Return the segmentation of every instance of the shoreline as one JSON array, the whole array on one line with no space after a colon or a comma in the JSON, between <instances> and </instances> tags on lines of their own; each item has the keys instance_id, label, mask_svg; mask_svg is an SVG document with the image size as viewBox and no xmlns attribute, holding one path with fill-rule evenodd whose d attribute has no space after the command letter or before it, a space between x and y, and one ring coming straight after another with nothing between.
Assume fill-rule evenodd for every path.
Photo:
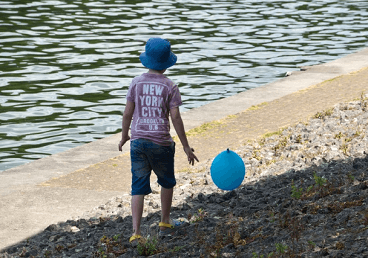
<instances>
[{"instance_id":1,"label":"shoreline","mask_svg":"<svg viewBox=\"0 0 368 258\"><path fill-rule=\"evenodd\" d=\"M353 256L364 257L368 255L366 240L368 233L367 207L368 201L368 176L366 172L368 161L366 149L368 145L368 94L362 94L357 100L336 104L330 108L316 113L307 121L301 122L247 143L234 151L242 157L247 169L247 175L241 186L232 191L219 191L210 178L211 159L207 160L201 167L199 163L186 173L178 173L172 209L172 217L184 220L186 224L174 237L162 238L157 236L160 213L160 188L154 183L152 194L146 196L142 222L143 236L154 240L150 246L142 244L140 248L132 248L128 242L132 228L129 194L121 194L76 218L48 225L45 230L18 244L8 247L2 257L8 258L14 255L60 257L104 257L141 257L142 253L160 257L198 257L203 256L239 257L282 256L318 257L322 256L337 257Z\"/></svg>"},{"instance_id":2,"label":"shoreline","mask_svg":"<svg viewBox=\"0 0 368 258\"><path fill-rule=\"evenodd\" d=\"M121 154L115 151L120 134L118 134L70 150L62 153L53 155L0 173L0 195L1 201L4 205L0 209L1 214L8 214L0 224L0 249L17 242L42 230L48 225L71 218L101 204L112 198L128 191L129 187L121 185L121 181L113 179L119 176L126 177L130 173L118 166L119 170L114 171L113 164L118 163L124 163L129 146L124 146L125 153ZM230 115L240 114L237 118L248 121L249 117L258 118L262 112L269 116L269 108L273 105L267 105L252 112L242 112L267 101L281 108L277 111L283 111L282 107L292 102L292 106L288 108L289 112L292 107L296 108L299 103L291 96L297 94L306 95L311 87L322 84L332 84L348 76L361 72L363 68L368 67L368 48L355 53L325 64L309 67L304 71L295 72L290 76L277 81L209 104L182 114L183 120L187 131L207 123L221 119ZM254 136L261 132L259 128L266 120L254 120ZM200 140L210 141L201 135L192 141L198 146L202 145ZM109 176L120 185L120 188L110 188ZM96 184L87 181L86 175L96 176ZM283 126L284 121L275 121L274 126L278 128ZM346 96L345 88L336 88L342 96ZM100 174L106 168L110 174ZM231 131L235 136L243 132ZM214 129L213 134L221 132ZM213 157L212 153L208 153L208 157ZM204 154L202 160L208 160ZM178 166L183 165L178 161ZM113 165L107 165L111 161ZM129 163L124 165L129 167Z\"/></svg>"},{"instance_id":3,"label":"shoreline","mask_svg":"<svg viewBox=\"0 0 368 258\"><path fill-rule=\"evenodd\" d=\"M335 78L349 73L358 71L363 68L368 66L368 60L363 58L368 55L368 48L364 48L356 52L330 62L313 66L300 67L300 71L293 71L287 76L270 83L210 103L197 108L194 108L182 113L182 116L186 131L197 127L209 122L217 120L236 114L259 104L272 101L286 95ZM0 172L0 175L12 173L20 173L25 169L30 170L43 169L46 165L48 171L52 171L46 176L50 178L54 176L60 176L110 158L116 157L120 155L115 149L116 141L120 134L118 133L59 153L53 154L43 158L9 169ZM63 164L63 171L58 171L48 164L58 162L62 163L63 160L73 161L74 165ZM176 136L175 130L171 124L171 135ZM129 146L124 146L123 153L129 152ZM88 151L88 159L80 152ZM90 150L92 149L98 149L98 154Z\"/></svg>"}]
</instances>

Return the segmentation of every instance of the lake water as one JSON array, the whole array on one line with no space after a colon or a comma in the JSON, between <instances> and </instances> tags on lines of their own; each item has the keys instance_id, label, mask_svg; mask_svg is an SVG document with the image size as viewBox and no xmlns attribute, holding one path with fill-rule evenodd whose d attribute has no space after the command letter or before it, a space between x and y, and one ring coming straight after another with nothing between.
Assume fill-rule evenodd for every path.
<instances>
[{"instance_id":1,"label":"lake water","mask_svg":"<svg viewBox=\"0 0 368 258\"><path fill-rule=\"evenodd\" d=\"M167 71L168 76L179 85L183 101L183 111L265 84L283 77L287 71L298 70L302 66L324 63L338 58L367 46L368 26L368 2L364 0L329 1L235 0L218 1L214 0L158 0L154 1L108 0L55 1L47 0L30 1L18 0L1 0L0 8L0 171L102 138L120 131L126 93L132 78L146 71L140 63L138 58L148 38L157 36L169 39L174 53L178 56L178 64Z\"/></svg>"}]
</instances>

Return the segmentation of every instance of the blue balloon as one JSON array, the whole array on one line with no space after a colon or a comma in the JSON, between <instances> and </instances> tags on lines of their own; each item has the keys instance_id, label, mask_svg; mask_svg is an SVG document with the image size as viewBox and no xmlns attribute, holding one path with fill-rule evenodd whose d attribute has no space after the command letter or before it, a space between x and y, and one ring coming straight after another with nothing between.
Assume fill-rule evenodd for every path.
<instances>
[{"instance_id":1,"label":"blue balloon","mask_svg":"<svg viewBox=\"0 0 368 258\"><path fill-rule=\"evenodd\" d=\"M222 152L216 156L211 165L211 176L213 181L217 187L223 190L233 190L241 185L244 179L246 170L244 163L241 157L238 154L228 149Z\"/></svg>"}]
</instances>

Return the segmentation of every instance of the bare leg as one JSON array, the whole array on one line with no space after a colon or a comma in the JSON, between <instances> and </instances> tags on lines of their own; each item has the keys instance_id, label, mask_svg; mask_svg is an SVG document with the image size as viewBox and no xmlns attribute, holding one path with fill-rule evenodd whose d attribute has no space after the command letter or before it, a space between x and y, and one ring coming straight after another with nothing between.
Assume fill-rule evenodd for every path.
<instances>
[{"instance_id":1,"label":"bare leg","mask_svg":"<svg viewBox=\"0 0 368 258\"><path fill-rule=\"evenodd\" d=\"M161 222L163 222L169 224L170 222L170 212L172 203L173 193L173 188L169 189L167 189L163 187L161 187L161 207L162 211L161 218ZM165 230L167 228L163 227L160 227L161 230Z\"/></svg>"},{"instance_id":2,"label":"bare leg","mask_svg":"<svg viewBox=\"0 0 368 258\"><path fill-rule=\"evenodd\" d=\"M140 227L143 210L144 204L144 195L134 195L132 196L131 205L132 210L133 230L133 235L140 235Z\"/></svg>"}]
</instances>

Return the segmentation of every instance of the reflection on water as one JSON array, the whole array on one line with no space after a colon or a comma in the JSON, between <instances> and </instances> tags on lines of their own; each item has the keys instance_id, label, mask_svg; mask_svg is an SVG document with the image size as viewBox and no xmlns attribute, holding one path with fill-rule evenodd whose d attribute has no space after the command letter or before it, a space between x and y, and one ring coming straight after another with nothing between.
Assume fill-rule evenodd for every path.
<instances>
[{"instance_id":1,"label":"reflection on water","mask_svg":"<svg viewBox=\"0 0 368 258\"><path fill-rule=\"evenodd\" d=\"M300 66L313 65L335 59L366 46L368 31L368 3L363 0L332 1L236 0L219 1L215 0L157 0L153 1L111 0L86 0L74 1L40 0L36 1L6 0L0 2L0 153L0 171L51 154L63 151L119 131L128 87L132 78L146 71L139 62L138 55L143 51L146 40L151 37L158 36L169 39L178 58L178 64L166 72L179 86L184 100L183 111L265 84L283 76L286 71L297 70Z\"/></svg>"}]
</instances>

